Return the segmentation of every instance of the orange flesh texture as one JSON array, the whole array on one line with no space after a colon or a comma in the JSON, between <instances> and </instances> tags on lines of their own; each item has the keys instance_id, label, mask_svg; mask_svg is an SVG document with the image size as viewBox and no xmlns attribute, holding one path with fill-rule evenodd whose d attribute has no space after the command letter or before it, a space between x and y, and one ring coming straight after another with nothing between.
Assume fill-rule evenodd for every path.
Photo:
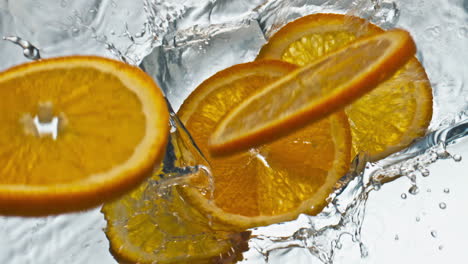
<instances>
[{"instance_id":1,"label":"orange flesh texture","mask_svg":"<svg viewBox=\"0 0 468 264\"><path fill-rule=\"evenodd\" d=\"M197 211L184 202L175 189L171 190L171 198L156 197L150 202L145 191L148 187L147 181L137 189L115 202L107 204L103 207L103 212L108 222L106 233L111 243L111 251L117 259L131 263L208 263L210 259L226 252L231 248L230 238L231 234L223 232L213 232L208 225L208 220Z\"/></svg>"},{"instance_id":2,"label":"orange flesh texture","mask_svg":"<svg viewBox=\"0 0 468 264\"><path fill-rule=\"evenodd\" d=\"M145 126L145 117L143 113L127 112L124 108L135 109L141 108L141 104L135 95L129 90L123 88L123 84L116 78L109 75L103 76L98 72L84 68L71 72L61 69L44 72L36 72L25 78L16 78L0 84L0 97L2 101L2 111L7 113L3 116L0 141L0 145L9 147L2 150L1 155L6 165L0 168L3 184L16 184L45 185L67 183L81 180L93 173L105 172L114 166L123 162L133 153L134 149L129 147L137 145L144 136ZM20 121L24 115L36 116L39 107L37 102L51 102L55 111L54 116L64 115L68 123L63 131L59 131L57 141L50 136L38 137L24 133L23 125ZM104 113L107 119L96 119L93 115ZM93 93L94 97L88 97L86 101L79 100L88 93ZM70 86L69 81L75 84L77 90L69 91ZM82 104L95 106L92 110ZM55 80L52 90L50 80ZM18 94L24 95L18 102ZM29 79L38 79L33 84ZM119 109L112 111L108 109Z\"/></svg>"},{"instance_id":3,"label":"orange flesh texture","mask_svg":"<svg viewBox=\"0 0 468 264\"><path fill-rule=\"evenodd\" d=\"M430 83L423 67L416 58L412 58L405 66L400 69L388 80L380 84L376 89L365 95L346 108L346 112L350 120L353 142L353 153L364 151L371 155L371 160L377 160L408 145L413 139L424 135L432 116L432 93ZM313 62L321 57L342 47L354 41L359 38L383 32L382 29L361 18L336 14L315 14L298 19L290 23L277 32L261 50L257 59L279 59L302 66ZM403 98L397 101L393 98Z\"/></svg>"},{"instance_id":4,"label":"orange flesh texture","mask_svg":"<svg viewBox=\"0 0 468 264\"><path fill-rule=\"evenodd\" d=\"M0 129L0 161L4 164L0 169L0 214L28 216L45 215L87 209L108 200L118 197L141 182L162 158L168 138L168 116L167 106L161 92L153 80L139 69L120 62L93 56L75 56L42 60L14 67L0 74L0 97L3 101L0 105L0 121L2 125ZM56 127L46 132L40 131L43 127L51 124L56 121ZM51 135L51 131L56 131L56 139ZM34 123L42 123L39 127Z\"/></svg>"},{"instance_id":5,"label":"orange flesh texture","mask_svg":"<svg viewBox=\"0 0 468 264\"><path fill-rule=\"evenodd\" d=\"M389 77L401 67L415 51L414 43L407 32L400 30L395 30L363 39L343 48L329 56L323 57L315 63L304 66L265 88L236 108L225 118L219 123L210 140L210 150L217 155L223 155L231 153L271 141L291 131L323 117L337 110L341 109L371 90L378 84ZM276 98L288 98L286 102L279 104L272 104Z\"/></svg>"},{"instance_id":6,"label":"orange flesh texture","mask_svg":"<svg viewBox=\"0 0 468 264\"><path fill-rule=\"evenodd\" d=\"M181 119L191 133L202 152L207 154L210 161L214 183L214 199L216 206L229 213L245 216L276 215L288 212L296 208L305 200L313 196L314 192L324 182L335 156L335 145L331 136L330 120L326 119L306 127L274 143L227 157L213 157L208 154L207 143L210 135L214 128L227 112L255 92L261 87L278 79L295 68L290 65L282 64L275 62L270 64L257 64L256 69L262 69L254 75L249 75L251 65L240 65L233 67L226 72L213 77L200 86L186 101L179 112ZM346 129L341 128L340 136L345 138L349 136ZM339 147L344 147L346 142L340 142ZM346 120L341 116L344 125L347 126ZM191 98L204 98L197 100Z\"/></svg>"}]
</instances>

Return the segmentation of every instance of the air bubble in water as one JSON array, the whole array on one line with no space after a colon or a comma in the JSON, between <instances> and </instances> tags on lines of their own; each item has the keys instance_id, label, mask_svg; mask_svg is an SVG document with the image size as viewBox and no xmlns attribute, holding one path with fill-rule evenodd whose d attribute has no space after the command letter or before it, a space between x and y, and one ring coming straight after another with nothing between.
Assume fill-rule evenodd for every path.
<instances>
[{"instance_id":1,"label":"air bubble in water","mask_svg":"<svg viewBox=\"0 0 468 264\"><path fill-rule=\"evenodd\" d=\"M395 234L394 240L398 241L399 239L398 233L396 236Z\"/></svg>"},{"instance_id":2,"label":"air bubble in water","mask_svg":"<svg viewBox=\"0 0 468 264\"><path fill-rule=\"evenodd\" d=\"M413 185L408 191L410 194L415 195L419 193L419 187L418 189L417 185Z\"/></svg>"},{"instance_id":3,"label":"air bubble in water","mask_svg":"<svg viewBox=\"0 0 468 264\"><path fill-rule=\"evenodd\" d=\"M462 160L462 156L458 154L454 154L456 155L452 155L454 156L452 157L455 162L460 162Z\"/></svg>"},{"instance_id":4,"label":"air bubble in water","mask_svg":"<svg viewBox=\"0 0 468 264\"><path fill-rule=\"evenodd\" d=\"M419 216L417 217L416 218L416 222L420 222L421 218Z\"/></svg>"},{"instance_id":5,"label":"air bubble in water","mask_svg":"<svg viewBox=\"0 0 468 264\"><path fill-rule=\"evenodd\" d=\"M441 250L443 249L443 245L439 245L438 249Z\"/></svg>"},{"instance_id":6,"label":"air bubble in water","mask_svg":"<svg viewBox=\"0 0 468 264\"><path fill-rule=\"evenodd\" d=\"M446 203L442 202L440 203L439 204L439 208L442 209L446 209L447 207Z\"/></svg>"},{"instance_id":7,"label":"air bubble in water","mask_svg":"<svg viewBox=\"0 0 468 264\"><path fill-rule=\"evenodd\" d=\"M445 188L443 191L443 192L448 194L449 192L450 194L450 189L449 188Z\"/></svg>"},{"instance_id":8,"label":"air bubble in water","mask_svg":"<svg viewBox=\"0 0 468 264\"><path fill-rule=\"evenodd\" d=\"M427 190L428 193L431 193L432 190L429 188Z\"/></svg>"},{"instance_id":9,"label":"air bubble in water","mask_svg":"<svg viewBox=\"0 0 468 264\"><path fill-rule=\"evenodd\" d=\"M434 238L438 237L437 236L437 232L434 230L432 231L431 232L431 236Z\"/></svg>"},{"instance_id":10,"label":"air bubble in water","mask_svg":"<svg viewBox=\"0 0 468 264\"><path fill-rule=\"evenodd\" d=\"M404 193L402 193L401 196L402 199L406 199L407 197L408 196Z\"/></svg>"}]
</instances>

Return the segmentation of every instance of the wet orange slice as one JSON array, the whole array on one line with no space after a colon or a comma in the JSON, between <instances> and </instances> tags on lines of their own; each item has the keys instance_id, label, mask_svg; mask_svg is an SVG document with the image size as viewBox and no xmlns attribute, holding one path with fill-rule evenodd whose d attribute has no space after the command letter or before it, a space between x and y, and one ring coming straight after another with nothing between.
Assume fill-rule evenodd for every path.
<instances>
[{"instance_id":1,"label":"wet orange slice","mask_svg":"<svg viewBox=\"0 0 468 264\"><path fill-rule=\"evenodd\" d=\"M186 201L203 213L212 217L214 224L219 223L219 229L240 230L294 219L301 213L318 214L327 203L326 199L333 190L336 182L347 172L350 155L350 132L346 117L343 112L339 111L332 115L293 133L275 142L229 156L218 158L210 155L208 149L209 136L218 123L231 109L245 101L265 86L270 85L296 69L294 65L278 61L262 61L237 65L219 72L203 82L185 101L181 107L178 114L200 149L206 155L211 167L211 176L201 173L191 176L188 183L177 188ZM212 190L205 193L199 192L200 189Z\"/></svg>"},{"instance_id":2,"label":"wet orange slice","mask_svg":"<svg viewBox=\"0 0 468 264\"><path fill-rule=\"evenodd\" d=\"M246 245L249 235L248 233L233 233L221 231L214 231L209 225L209 219L183 200L174 186L158 189L156 184L162 180L158 175L161 171L142 184L135 190L115 201L104 205L102 211L107 221L106 235L109 240L111 253L121 263L162 263L167 264L172 263L176 264L183 263L231 263L227 261L240 258L240 252L246 249Z\"/></svg>"},{"instance_id":3,"label":"wet orange slice","mask_svg":"<svg viewBox=\"0 0 468 264\"><path fill-rule=\"evenodd\" d=\"M412 58L391 77L386 82L380 83L376 89L360 98L344 109L350 120L353 142L353 153L365 152L369 154L371 160L378 160L407 146L416 138L424 135L432 117L432 89L424 69L416 58ZM318 61L324 56L341 48L363 37L383 33L382 29L361 18L336 14L313 14L296 20L288 24L275 33L261 50L257 59L279 59L302 66Z\"/></svg>"},{"instance_id":4,"label":"wet orange slice","mask_svg":"<svg viewBox=\"0 0 468 264\"><path fill-rule=\"evenodd\" d=\"M414 55L416 48L411 36L405 31L397 29L387 32L360 39L335 52L322 57L313 63L301 67L275 82L265 87L245 100L226 115L217 125L209 140L209 150L213 153L218 155L227 154L257 146L273 140L307 124L320 119L337 110L342 109L347 105L370 91L386 79L390 77Z\"/></svg>"},{"instance_id":5,"label":"wet orange slice","mask_svg":"<svg viewBox=\"0 0 468 264\"><path fill-rule=\"evenodd\" d=\"M76 56L42 60L14 67L0 74L0 121L2 125L0 131L0 214L26 215L41 215L86 209L116 197L137 186L163 157L168 136L168 111L163 95L152 79L138 68L116 61L98 57L80 57Z\"/></svg>"}]
</instances>

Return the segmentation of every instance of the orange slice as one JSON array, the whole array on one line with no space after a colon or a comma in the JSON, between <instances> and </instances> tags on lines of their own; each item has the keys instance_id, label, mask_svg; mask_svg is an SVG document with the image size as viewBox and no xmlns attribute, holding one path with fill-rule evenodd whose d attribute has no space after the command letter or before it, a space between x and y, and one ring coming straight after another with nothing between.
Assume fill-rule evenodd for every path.
<instances>
[{"instance_id":1,"label":"orange slice","mask_svg":"<svg viewBox=\"0 0 468 264\"><path fill-rule=\"evenodd\" d=\"M308 64L294 71L248 98L235 108L221 120L212 134L209 143L209 150L216 155L227 154L246 149L274 140L303 126L310 122L318 120L331 113L344 107L371 90L378 84L390 77L414 55L416 48L411 36L405 31L397 29L359 40L335 52L321 58L314 63Z\"/></svg>"},{"instance_id":2,"label":"orange slice","mask_svg":"<svg viewBox=\"0 0 468 264\"><path fill-rule=\"evenodd\" d=\"M219 72L202 83L185 101L181 107L178 114L200 149L206 155L211 167L212 179L203 173L196 174L189 178L189 183L177 188L187 201L204 213L213 217L214 224L220 223L220 228L237 230L295 219L301 213L318 214L327 203L326 199L333 190L336 182L347 172L350 155L350 132L346 117L341 111L293 133L275 142L234 155L220 158L210 156L208 149L208 139L216 125L232 108L245 101L264 87L276 81L293 71L296 67L290 64L278 61L261 61L237 65ZM199 192L201 188L212 191L205 193Z\"/></svg>"},{"instance_id":3,"label":"orange slice","mask_svg":"<svg viewBox=\"0 0 468 264\"><path fill-rule=\"evenodd\" d=\"M409 145L416 138L424 135L432 117L432 89L424 69L416 58L412 58L390 78L375 89L359 99L345 109L350 121L353 138L353 153L367 152L372 160L378 160ZM382 29L361 18L336 14L313 14L289 23L272 36L268 43L261 50L257 59L279 59L302 66L310 63L314 63L326 55L355 41L360 38L384 32Z\"/></svg>"},{"instance_id":4,"label":"orange slice","mask_svg":"<svg viewBox=\"0 0 468 264\"><path fill-rule=\"evenodd\" d=\"M0 129L0 214L27 215L41 215L86 209L118 196L138 185L162 158L168 136L168 115L167 106L160 90L150 77L137 68L120 62L98 57L80 57L76 56L43 60L14 67L0 74L0 121L2 125Z\"/></svg>"},{"instance_id":5,"label":"orange slice","mask_svg":"<svg viewBox=\"0 0 468 264\"><path fill-rule=\"evenodd\" d=\"M106 234L110 242L110 249L115 258L121 263L228 263L228 259L234 260L239 258L241 251L246 249L246 242L249 237L248 233L237 234L220 231L213 231L209 225L209 221L205 216L189 205L181 198L174 187L156 189L156 185L161 179L156 172L153 177L143 183L135 190L125 195L117 201L105 204L102 210L107 221Z\"/></svg>"}]
</instances>

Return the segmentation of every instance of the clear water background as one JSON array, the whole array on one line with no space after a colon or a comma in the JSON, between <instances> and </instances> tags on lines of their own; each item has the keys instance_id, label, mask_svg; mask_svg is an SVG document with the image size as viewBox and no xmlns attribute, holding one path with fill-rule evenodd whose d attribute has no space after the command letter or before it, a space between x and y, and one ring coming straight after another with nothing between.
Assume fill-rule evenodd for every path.
<instances>
[{"instance_id":1,"label":"clear water background","mask_svg":"<svg viewBox=\"0 0 468 264\"><path fill-rule=\"evenodd\" d=\"M123 59L132 64L140 64L144 57L143 67L158 80L175 109L197 84L215 72L233 64L252 60L261 46L277 27L302 15L318 12L337 12L363 16L384 27L403 27L411 32L418 46L418 57L424 64L434 89L434 117L430 127L435 133L425 139L419 146L424 149L448 135L459 134L461 138L447 145L447 151L453 155L444 155L444 150L438 150L440 159L428 167L430 175L425 177L415 172L416 178L403 177L357 199L356 195L364 192L350 192L349 198L361 201L354 211L342 210L352 219L337 232L319 233L321 219L302 216L295 222L254 230L258 234L270 234L262 239L253 239L250 244L252 249L245 254L245 263L265 263L268 254L268 263L320 263L317 256L327 259L333 256L334 263L462 263L467 257L468 229L465 224L468 214L466 209L468 178L468 139L462 138L467 133L466 114L468 103L468 0L410 0L394 1L364 0L241 1L180 1L121 1L111 0L78 1L0 0L0 36L20 36L38 47L43 57L76 54L94 54ZM106 224L98 209L87 212L43 218L27 219L12 217L0 217L0 263L116 263L108 251L109 246L103 231ZM1 69L26 61L20 48L6 41L0 41ZM405 157L403 153L367 169L368 174L375 168ZM408 191L414 184L419 188L414 196ZM315 221L316 229L312 230L311 221ZM419 148L415 146L409 152L417 152ZM442 130L455 125L458 129ZM284 250L269 250L284 246Z\"/></svg>"}]
</instances>

